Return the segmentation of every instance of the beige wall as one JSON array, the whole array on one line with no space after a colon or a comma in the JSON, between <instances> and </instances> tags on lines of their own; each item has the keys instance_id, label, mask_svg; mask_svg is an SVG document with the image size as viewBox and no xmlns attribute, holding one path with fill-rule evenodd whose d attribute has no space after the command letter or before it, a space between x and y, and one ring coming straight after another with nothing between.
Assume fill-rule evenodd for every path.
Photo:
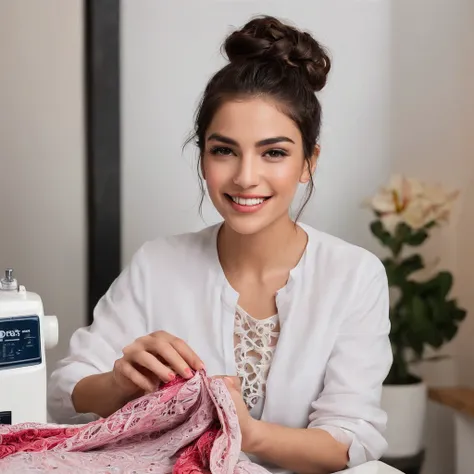
<instances>
[{"instance_id":1,"label":"beige wall","mask_svg":"<svg viewBox=\"0 0 474 474\"><path fill-rule=\"evenodd\" d=\"M428 260L440 255L442 260L440 265L453 271L455 278L454 293L469 311L468 317L455 341L448 348L456 356L459 382L474 384L474 371L468 369L468 364L474 363L474 350L468 342L474 328L474 293L471 283L474 272L474 143L472 136L474 129L474 89L472 81L474 70L474 3L469 0L455 0L448 2L441 0L393 1L393 18L394 22L392 42L393 53L392 86L392 160L395 170L428 180L444 183L448 188L461 190L461 196L456 205L451 225L433 232L433 237L424 251Z\"/></svg>"},{"instance_id":2,"label":"beige wall","mask_svg":"<svg viewBox=\"0 0 474 474\"><path fill-rule=\"evenodd\" d=\"M49 369L66 352L72 330L85 323L85 173L83 107L83 35L82 0L0 0L0 267L13 266L20 281L30 290L41 294L46 314L56 314L59 320L60 333L59 346L48 354Z\"/></svg>"},{"instance_id":3,"label":"beige wall","mask_svg":"<svg viewBox=\"0 0 474 474\"><path fill-rule=\"evenodd\" d=\"M454 341L442 349L440 353L452 355L451 360L426 364L419 369L430 385L474 384L474 288L473 283L474 267L474 144L472 137L474 130L474 89L472 79L474 75L474 3L470 0L398 0L392 2L392 57L392 160L395 171L403 172L424 179L443 183L448 187L461 190L461 197L456 206L451 224L435 234L423 252L428 260L441 256L440 266L451 270L455 277L454 294L469 312L466 320ZM454 473L454 459L453 420L451 411L431 402L428 408L427 433L427 460L424 472L428 474Z\"/></svg>"},{"instance_id":4,"label":"beige wall","mask_svg":"<svg viewBox=\"0 0 474 474\"><path fill-rule=\"evenodd\" d=\"M467 384L474 387L474 142L473 138L474 132L474 2L466 2L465 9L461 14L465 15L465 26L462 31L463 37L461 52L463 58L462 77L461 81L463 94L461 113L463 120L462 135L460 139L464 151L462 163L459 168L463 176L464 185L458 220L455 230L458 284L457 288L461 301L471 311L457 339L457 352L459 363L459 382ZM473 460L472 465L474 465L474 453Z\"/></svg>"},{"instance_id":5,"label":"beige wall","mask_svg":"<svg viewBox=\"0 0 474 474\"><path fill-rule=\"evenodd\" d=\"M474 154L473 152L470 164L470 173L468 183L469 188L465 190L464 201L461 208L460 217L460 221L457 226L456 244L458 251L458 258L457 277L458 279L457 290L460 299L463 304L470 312L457 339L456 352L459 365L459 383L474 387L474 168L473 164L474 160ZM474 118L471 122L474 123Z\"/></svg>"}]
</instances>

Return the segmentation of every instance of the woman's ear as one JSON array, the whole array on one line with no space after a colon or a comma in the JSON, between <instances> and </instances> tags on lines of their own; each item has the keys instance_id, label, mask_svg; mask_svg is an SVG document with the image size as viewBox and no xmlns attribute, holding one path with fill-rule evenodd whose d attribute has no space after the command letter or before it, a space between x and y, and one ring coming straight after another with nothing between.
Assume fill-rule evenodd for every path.
<instances>
[{"instance_id":1,"label":"woman's ear","mask_svg":"<svg viewBox=\"0 0 474 474\"><path fill-rule=\"evenodd\" d=\"M304 184L308 183L315 171L317 163L320 153L320 145L315 145L313 153L309 160L305 159L304 162L304 166L302 174L300 178L300 182Z\"/></svg>"}]
</instances>

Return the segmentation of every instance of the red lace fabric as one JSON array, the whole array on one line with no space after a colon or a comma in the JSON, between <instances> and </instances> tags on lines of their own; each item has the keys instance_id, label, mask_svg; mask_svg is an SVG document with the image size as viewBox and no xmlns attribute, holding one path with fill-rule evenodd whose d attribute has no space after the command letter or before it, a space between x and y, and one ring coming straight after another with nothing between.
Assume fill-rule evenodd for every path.
<instances>
[{"instance_id":1,"label":"red lace fabric","mask_svg":"<svg viewBox=\"0 0 474 474\"><path fill-rule=\"evenodd\" d=\"M267 470L247 460L239 460L241 436L235 407L223 381L208 378L203 372L199 372L190 380L177 379L153 393L129 403L120 410L108 417L85 425L69 426L27 423L10 426L0 424L0 472L12 474L19 473L49 473L53 472L109 474L127 473L188 474L210 473L215 474L268 474Z\"/></svg>"}]
</instances>

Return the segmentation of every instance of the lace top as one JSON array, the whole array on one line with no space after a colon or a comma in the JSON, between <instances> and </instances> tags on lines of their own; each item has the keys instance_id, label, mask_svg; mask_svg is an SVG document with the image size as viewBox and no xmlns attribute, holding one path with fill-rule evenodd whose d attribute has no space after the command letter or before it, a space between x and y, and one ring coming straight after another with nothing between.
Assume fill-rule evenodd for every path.
<instances>
[{"instance_id":1,"label":"lace top","mask_svg":"<svg viewBox=\"0 0 474 474\"><path fill-rule=\"evenodd\" d=\"M241 307L237 306L234 329L234 350L237 374L241 381L243 398L253 417L260 418L263 410L266 390L266 383L279 335L279 321L278 314L266 319L260 320L254 318L244 311Z\"/></svg>"}]
</instances>

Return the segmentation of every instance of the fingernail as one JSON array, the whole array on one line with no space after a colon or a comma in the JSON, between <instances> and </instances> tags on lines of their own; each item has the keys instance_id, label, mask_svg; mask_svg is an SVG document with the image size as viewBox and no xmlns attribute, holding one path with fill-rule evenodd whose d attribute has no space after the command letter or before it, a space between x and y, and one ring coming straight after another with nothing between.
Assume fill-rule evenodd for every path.
<instances>
[{"instance_id":1,"label":"fingernail","mask_svg":"<svg viewBox=\"0 0 474 474\"><path fill-rule=\"evenodd\" d=\"M186 376L191 377L193 376L193 374L190 368L186 368L184 372L185 372Z\"/></svg>"},{"instance_id":2,"label":"fingernail","mask_svg":"<svg viewBox=\"0 0 474 474\"><path fill-rule=\"evenodd\" d=\"M176 375L175 374L170 372L168 375L168 376L170 380L171 381L175 379L176 377Z\"/></svg>"}]
</instances>

